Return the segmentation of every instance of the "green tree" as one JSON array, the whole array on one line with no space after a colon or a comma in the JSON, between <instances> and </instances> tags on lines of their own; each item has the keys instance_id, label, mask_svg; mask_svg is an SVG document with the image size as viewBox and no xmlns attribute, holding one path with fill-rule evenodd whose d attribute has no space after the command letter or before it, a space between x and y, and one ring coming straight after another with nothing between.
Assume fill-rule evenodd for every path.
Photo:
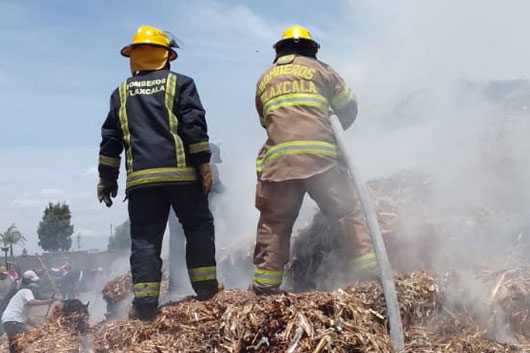
<instances>
[{"instance_id":1,"label":"green tree","mask_svg":"<svg viewBox=\"0 0 530 353\"><path fill-rule=\"evenodd\" d=\"M125 250L130 249L131 244L130 231L130 221L128 220L117 226L115 231L113 235L109 236L108 243L108 250Z\"/></svg>"},{"instance_id":2,"label":"green tree","mask_svg":"<svg viewBox=\"0 0 530 353\"><path fill-rule=\"evenodd\" d=\"M39 239L39 246L46 251L67 251L71 248L72 242L72 236L74 228L71 224L71 214L69 206L65 203L60 204L60 203L55 204L49 203L45 210L37 231Z\"/></svg>"},{"instance_id":3,"label":"green tree","mask_svg":"<svg viewBox=\"0 0 530 353\"><path fill-rule=\"evenodd\" d=\"M13 223L4 233L0 233L0 237L5 247L9 247L10 249L10 256L13 257L13 245L20 244L18 243L24 244L26 240L26 239L20 232L17 228L15 224Z\"/></svg>"}]
</instances>

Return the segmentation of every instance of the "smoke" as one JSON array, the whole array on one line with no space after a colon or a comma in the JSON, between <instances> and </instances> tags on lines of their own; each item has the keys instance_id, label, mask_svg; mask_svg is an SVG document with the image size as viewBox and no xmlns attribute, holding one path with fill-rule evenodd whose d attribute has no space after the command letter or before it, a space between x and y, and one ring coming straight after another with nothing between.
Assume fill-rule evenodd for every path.
<instances>
[{"instance_id":1,"label":"smoke","mask_svg":"<svg viewBox=\"0 0 530 353\"><path fill-rule=\"evenodd\" d=\"M81 294L81 299L85 302L90 302L89 306L90 314L90 323L95 324L100 322L105 319L105 313L107 313L107 302L103 299L102 292L104 285L111 280L130 271L129 258L128 253L115 252L117 253L108 256L115 256L115 260L111 262L108 267L103 268L102 272L98 273L98 281L92 281L93 286L90 290ZM130 300L120 306L121 311L119 315L121 317L125 317L130 304Z\"/></svg>"},{"instance_id":2,"label":"smoke","mask_svg":"<svg viewBox=\"0 0 530 353\"><path fill-rule=\"evenodd\" d=\"M326 52L325 45L321 52L343 75L358 94L361 114L349 133L351 149L365 178L388 175L403 169L417 169L430 177L431 198L422 206L421 214L412 215L403 222L405 244L413 244L408 250L408 261L416 264L422 255L420 243L430 240L435 234L428 234L421 225L426 219L435 225L437 248L429 260L430 266L440 273L453 269L461 272L487 266L491 268L506 266L505 262L497 261L522 243L528 243L530 192L530 143L527 138L530 132L530 81L525 79L529 74L530 48L525 44L530 25L525 18L530 8L530 4L523 1L439 1L400 1L396 4L357 0L348 2L351 20L335 37L339 39ZM467 274L458 287L445 293L451 303L469 307L479 322L484 321L495 311L484 285ZM500 325L494 324L497 337L510 340L510 334Z\"/></svg>"}]
</instances>

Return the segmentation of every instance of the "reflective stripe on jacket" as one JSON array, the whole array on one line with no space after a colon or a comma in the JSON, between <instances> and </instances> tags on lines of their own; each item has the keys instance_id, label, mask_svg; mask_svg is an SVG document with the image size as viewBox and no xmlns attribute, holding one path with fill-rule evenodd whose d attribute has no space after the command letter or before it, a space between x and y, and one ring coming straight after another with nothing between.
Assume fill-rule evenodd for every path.
<instances>
[{"instance_id":1,"label":"reflective stripe on jacket","mask_svg":"<svg viewBox=\"0 0 530 353\"><path fill-rule=\"evenodd\" d=\"M209 162L211 154L209 147L205 113L200 101L194 82L191 78L165 70L141 72L123 82L111 95L110 110L102 128L102 141L100 145L99 171L100 177L112 180L118 179L121 152L125 148L125 168L127 172L127 189L163 183L194 182L198 180L195 165Z\"/></svg>"},{"instance_id":2,"label":"reflective stripe on jacket","mask_svg":"<svg viewBox=\"0 0 530 353\"><path fill-rule=\"evenodd\" d=\"M257 170L261 181L280 181L306 178L327 171L337 164L337 153L329 118L330 109L336 113L344 127L349 127L357 116L357 103L353 93L338 74L329 66L313 58L295 54L281 56L258 80L256 94L256 107L262 126L266 129L268 138L258 155Z\"/></svg>"}]
</instances>

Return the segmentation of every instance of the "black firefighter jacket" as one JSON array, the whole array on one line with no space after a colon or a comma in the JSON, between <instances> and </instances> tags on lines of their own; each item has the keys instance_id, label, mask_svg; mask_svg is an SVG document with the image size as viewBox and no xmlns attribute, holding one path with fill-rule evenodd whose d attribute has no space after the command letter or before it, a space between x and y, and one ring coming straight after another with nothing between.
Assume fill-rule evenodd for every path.
<instances>
[{"instance_id":1,"label":"black firefighter jacket","mask_svg":"<svg viewBox=\"0 0 530 353\"><path fill-rule=\"evenodd\" d=\"M127 191L141 187L171 183L194 182L198 180L195 166L209 162L211 155L208 140L205 112L202 106L193 80L189 77L166 70L158 70L139 73L123 82L111 95L109 113L103 125L98 168L100 177L113 181L118 178L121 151L125 149L125 165L127 173Z\"/></svg>"}]
</instances>

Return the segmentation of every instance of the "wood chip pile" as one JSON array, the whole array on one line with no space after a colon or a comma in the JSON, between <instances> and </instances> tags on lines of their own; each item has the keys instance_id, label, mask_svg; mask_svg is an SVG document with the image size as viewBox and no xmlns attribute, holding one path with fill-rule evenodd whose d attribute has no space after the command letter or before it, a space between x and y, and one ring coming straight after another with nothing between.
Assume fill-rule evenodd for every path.
<instances>
[{"instance_id":1,"label":"wood chip pile","mask_svg":"<svg viewBox=\"0 0 530 353\"><path fill-rule=\"evenodd\" d=\"M387 330L386 310L381 285L376 280L351 285L342 290L327 293L313 292L258 297L246 290L227 290L208 301L201 302L190 298L165 305L154 323L145 323L135 320L127 320L103 323L88 329L86 338L83 334L88 318L85 314L65 315L68 311L67 306L55 310L48 323L39 329L29 331L20 338L20 352L36 352L145 353L188 352L251 353L279 352L298 353L365 352L392 353ZM492 333L466 311L451 311L444 302L442 284L424 271L396 277L396 284L406 336L406 353L468 353L525 352L530 350L527 338L521 329L517 345L503 344L491 339ZM495 293L500 304L508 300L502 292L509 289L515 278L499 284L498 276L493 276L492 287L498 287ZM506 313L507 321L518 320L528 307L513 306ZM525 291L530 290L530 280L517 283Z\"/></svg>"},{"instance_id":2,"label":"wood chip pile","mask_svg":"<svg viewBox=\"0 0 530 353\"><path fill-rule=\"evenodd\" d=\"M254 352L262 353L269 352L310 352L314 353L333 352L365 352L392 353L387 332L386 311L380 285L376 282L367 282L329 293L315 292L258 297L247 291L233 290L223 292L211 300L204 302L189 299L164 306L157 320L151 323L127 320L105 324L95 333L94 350L99 353L108 352L229 352L233 353ZM440 301L438 282L426 273L420 272L397 278L397 288L406 335L407 352L481 353L488 352L524 352L524 348L499 343L488 338L488 333L474 322L473 318L465 315L456 315L447 310Z\"/></svg>"},{"instance_id":3,"label":"wood chip pile","mask_svg":"<svg viewBox=\"0 0 530 353\"><path fill-rule=\"evenodd\" d=\"M102 291L103 297L109 304L116 304L128 298L132 293L132 277L130 273L128 273L119 276L110 281L106 283Z\"/></svg>"},{"instance_id":4,"label":"wood chip pile","mask_svg":"<svg viewBox=\"0 0 530 353\"><path fill-rule=\"evenodd\" d=\"M378 280L344 285L349 279L337 277L337 259L342 260L340 239L321 214L317 214L311 225L300 231L294 240L292 260L286 268L286 289L305 292L259 297L245 290L226 290L210 300L202 302L189 298L162 306L160 314L154 322L146 323L135 320L112 321L99 324L87 330L88 346L76 320L68 321L61 312L42 328L30 331L21 337L21 352L160 353L266 353L322 353L357 352L392 353L388 332L387 313L382 289ZM440 278L424 272L412 272L425 267L433 251L438 251L437 240L444 231L435 220L423 222L422 206L429 198L430 181L422 174L406 171L387 178L373 180L369 185L393 266L408 254L398 254L399 249L407 248L406 240L399 236L399 220L407 212L415 214L421 223L433 228L425 228L427 249L418 252L424 254L427 260L413 264L413 269L400 269L411 274L396 276L396 284L405 333L406 353L495 353L530 352L530 266L489 264L497 270L470 271L471 280L452 273L443 274ZM111 305L122 303L132 295L130 273L110 281L103 290L104 299ZM490 219L496 216L490 212L480 212L455 222L487 227ZM236 268L252 255L244 252L235 257L229 254L220 261Z\"/></svg>"},{"instance_id":5,"label":"wood chip pile","mask_svg":"<svg viewBox=\"0 0 530 353\"><path fill-rule=\"evenodd\" d=\"M115 305L120 303L128 299L133 295L132 286L132 278L131 273L127 273L117 277L106 283L102 291L103 298L107 303L111 305ZM166 274L164 274L161 284L160 289L160 293L161 297L165 297L168 293L168 278Z\"/></svg>"},{"instance_id":6,"label":"wood chip pile","mask_svg":"<svg viewBox=\"0 0 530 353\"><path fill-rule=\"evenodd\" d=\"M477 277L488 283L490 288L489 297L492 302L496 304L498 313L495 313L508 324L511 331L517 336L530 337L530 266L519 266L519 267L492 272L482 271L477 273Z\"/></svg>"},{"instance_id":7,"label":"wood chip pile","mask_svg":"<svg viewBox=\"0 0 530 353\"><path fill-rule=\"evenodd\" d=\"M67 300L54 307L47 323L37 329L31 329L24 334L18 337L17 343L17 347L20 353L73 353L84 352L86 341L85 337L89 328L89 316L87 306L83 304L78 300Z\"/></svg>"}]
</instances>

